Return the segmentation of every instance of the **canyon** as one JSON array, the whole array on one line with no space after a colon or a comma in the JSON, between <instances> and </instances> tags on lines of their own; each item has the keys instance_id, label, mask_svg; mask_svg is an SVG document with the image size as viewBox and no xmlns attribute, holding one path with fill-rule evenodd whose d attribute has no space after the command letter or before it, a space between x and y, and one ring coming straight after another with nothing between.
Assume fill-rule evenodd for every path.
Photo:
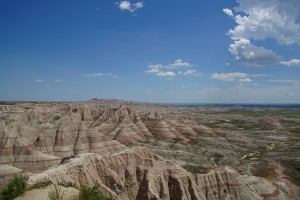
<instances>
[{"instance_id":1,"label":"canyon","mask_svg":"<svg viewBox=\"0 0 300 200\"><path fill-rule=\"evenodd\" d=\"M115 199L175 199L300 199L300 139L299 135L300 123L300 109L253 108L198 106L141 103L113 100L104 100L94 99L86 102L21 102L8 105L0 105L0 185L4 185L15 174L29 174L29 184L33 185L44 180L50 180L53 184L71 185L74 189L97 186L102 192Z\"/></svg>"}]
</instances>

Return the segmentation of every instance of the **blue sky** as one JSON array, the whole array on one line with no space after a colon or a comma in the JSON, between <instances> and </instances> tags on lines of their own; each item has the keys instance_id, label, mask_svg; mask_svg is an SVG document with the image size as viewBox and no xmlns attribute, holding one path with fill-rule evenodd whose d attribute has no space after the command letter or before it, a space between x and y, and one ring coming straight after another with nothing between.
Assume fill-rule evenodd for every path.
<instances>
[{"instance_id":1,"label":"blue sky","mask_svg":"<svg viewBox=\"0 0 300 200\"><path fill-rule=\"evenodd\" d=\"M226 1L214 0L208 1L190 0L186 1L172 0L118 1L104 0L0 0L0 100L25 100L70 101L88 100L92 98L113 98L138 101L181 103L300 103L300 0L232 0Z\"/></svg>"}]
</instances>

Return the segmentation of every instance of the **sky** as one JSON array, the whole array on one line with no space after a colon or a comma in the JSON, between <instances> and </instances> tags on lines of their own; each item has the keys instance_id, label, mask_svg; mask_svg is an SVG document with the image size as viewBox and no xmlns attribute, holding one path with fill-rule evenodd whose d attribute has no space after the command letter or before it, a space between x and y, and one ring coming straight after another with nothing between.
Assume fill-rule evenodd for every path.
<instances>
[{"instance_id":1,"label":"sky","mask_svg":"<svg viewBox=\"0 0 300 200\"><path fill-rule=\"evenodd\" d=\"M140 0L134 1L96 0L0 0L0 101L82 101L94 98L105 99L118 99L147 102L164 103L300 103L300 0L228 0L224 1L216 0L205 1L193 0Z\"/></svg>"}]
</instances>

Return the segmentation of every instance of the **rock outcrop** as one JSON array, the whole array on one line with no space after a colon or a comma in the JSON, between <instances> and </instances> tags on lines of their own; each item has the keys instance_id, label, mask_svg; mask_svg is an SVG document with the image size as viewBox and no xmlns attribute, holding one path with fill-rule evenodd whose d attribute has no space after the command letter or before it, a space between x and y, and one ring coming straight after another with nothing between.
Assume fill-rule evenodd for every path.
<instances>
[{"instance_id":1,"label":"rock outcrop","mask_svg":"<svg viewBox=\"0 0 300 200\"><path fill-rule=\"evenodd\" d=\"M228 109L216 108L180 108L163 105L148 105L139 104L135 105L131 102L123 102L127 106L119 105L118 101L108 101L104 104L95 100L90 102L74 103L22 103L15 105L0 105L0 185L4 184L12 175L22 173L33 174L30 179L31 184L45 178L49 178L55 183L74 183L78 188L84 185L90 187L100 185L101 191L120 199L290 199L299 197L299 188L296 184L299 176L292 176L299 173L299 140L297 135L291 133L297 131L299 119L295 113L292 118L283 118L279 116L257 117L228 113ZM284 164L280 176L270 177L263 168L279 169L276 164ZM266 162L273 165L258 165L256 172L253 165ZM289 127L285 127L282 122L288 123ZM135 148L141 146L147 148ZM256 177L251 174L263 177Z\"/></svg>"},{"instance_id":2,"label":"rock outcrop","mask_svg":"<svg viewBox=\"0 0 300 200\"><path fill-rule=\"evenodd\" d=\"M24 105L23 110L12 107L6 106L2 110L0 124L0 164L10 165L28 171L35 172L44 170L59 163L63 157L89 152L99 153L103 155L106 155L126 149L127 147L96 129L89 128L94 122L92 111L87 105L60 104L56 105L49 104L43 105Z\"/></svg>"},{"instance_id":3,"label":"rock outcrop","mask_svg":"<svg viewBox=\"0 0 300 200\"><path fill-rule=\"evenodd\" d=\"M162 199L169 200L190 199L194 200L201 199L292 199L285 185L277 185L267 180L258 177L242 175L228 167L223 167L215 169L206 174L191 174L179 166L152 153L148 150L144 148L135 148L117 153L110 156L102 156L95 154L82 154L77 158L71 159L66 163L55 168L50 169L40 174L34 175L29 178L31 184L47 178L53 182L66 184L71 182L78 187L85 186L91 187L96 186L100 186L101 190L107 194L123 200L136 199Z\"/></svg>"},{"instance_id":4,"label":"rock outcrop","mask_svg":"<svg viewBox=\"0 0 300 200\"><path fill-rule=\"evenodd\" d=\"M22 104L19 106L2 106L0 116L1 117L0 124L0 164L10 165L25 170L35 172L44 170L59 163L63 157L90 152L106 155L121 151L128 148L124 145L128 145L146 141L150 138L157 137L164 139L178 139L184 141L188 141L188 139L162 119L161 116L149 117L145 120L141 119L135 110L122 106L114 107L89 104L64 103L62 104ZM145 125L144 121L148 122Z\"/></svg>"}]
</instances>

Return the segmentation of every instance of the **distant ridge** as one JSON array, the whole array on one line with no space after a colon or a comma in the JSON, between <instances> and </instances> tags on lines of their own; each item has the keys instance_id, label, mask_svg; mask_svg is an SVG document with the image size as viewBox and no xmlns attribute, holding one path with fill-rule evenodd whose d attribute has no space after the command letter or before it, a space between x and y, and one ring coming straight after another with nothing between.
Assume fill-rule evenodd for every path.
<instances>
[{"instance_id":1,"label":"distant ridge","mask_svg":"<svg viewBox=\"0 0 300 200\"><path fill-rule=\"evenodd\" d=\"M236 103L228 104L218 103L214 104L206 103L201 104L195 103L178 103L176 104L168 104L176 107L222 107L241 108L271 108L269 109L276 108L300 108L300 104L262 104L240 104Z\"/></svg>"},{"instance_id":2,"label":"distant ridge","mask_svg":"<svg viewBox=\"0 0 300 200\"><path fill-rule=\"evenodd\" d=\"M102 99L94 98L88 101L89 102L105 103L112 104L129 105L156 105L155 103L143 102L132 101L128 101L116 99Z\"/></svg>"}]
</instances>

